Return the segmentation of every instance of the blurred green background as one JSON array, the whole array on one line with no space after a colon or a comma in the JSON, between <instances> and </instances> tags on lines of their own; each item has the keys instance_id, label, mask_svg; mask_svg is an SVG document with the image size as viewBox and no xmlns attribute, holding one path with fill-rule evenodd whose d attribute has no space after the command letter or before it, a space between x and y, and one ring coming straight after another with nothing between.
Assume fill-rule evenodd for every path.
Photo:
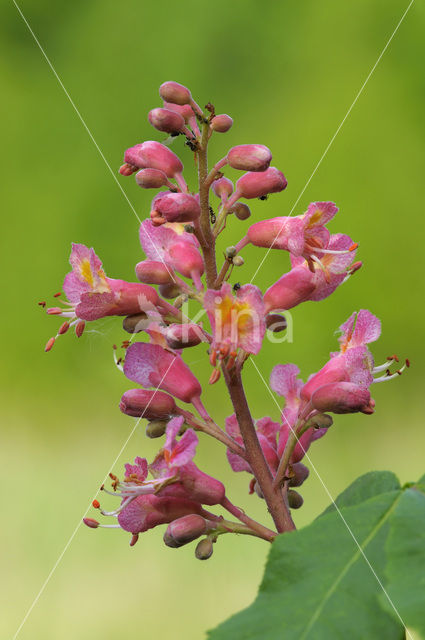
<instances>
[{"instance_id":1,"label":"blurred green background","mask_svg":"<svg viewBox=\"0 0 425 640\"><path fill-rule=\"evenodd\" d=\"M1 7L2 155L2 367L1 376L2 472L1 637L11 638L135 424L116 408L121 393L131 386L112 365L111 344L124 338L119 319L94 323L79 342L71 334L61 339L50 354L43 353L44 342L56 331L57 320L45 316L36 301L50 298L61 287L72 240L95 247L111 277L133 278L134 264L142 258L136 219L11 1ZM188 85L201 105L209 101L234 118L232 131L213 140L211 160L218 159L233 144L259 142L272 147L275 165L284 171L290 184L284 193L253 204L253 219L287 215L408 4L402 0L294 1L141 2L22 0L21 8L110 165L117 171L125 148L146 139L162 139L147 123L146 112L159 104L157 88L164 80L174 79ZM377 409L375 415L338 418L328 435L310 451L328 492L335 496L358 475L371 469L394 469L403 481L414 480L424 471L423 393L424 235L424 6L416 1L293 213L302 213L311 200L333 199L341 209L330 230L346 232L359 242L364 268L325 302L305 304L294 311L294 343L278 346L267 344L255 361L266 378L275 363L298 362L304 378L320 367L336 344L334 332L354 309L369 308L383 319L383 336L373 348L377 363L394 351L413 360L410 372L395 382L373 388ZM221 538L210 562L195 561L192 547L174 551L162 545L160 530L146 533L131 550L123 532L80 528L19 635L21 639L113 638L126 636L200 639L209 628L252 601L261 577L268 545L254 539ZM263 503L247 493L247 474L231 475L221 446L202 440L197 459L204 469L227 482L231 499L253 515L265 520ZM205 386L205 403L220 423L230 411L221 383L207 389L209 367L202 347L186 355ZM303 488L305 505L296 516L297 525L308 524L330 501L320 481L313 474ZM254 415L279 415L253 367L247 363L246 380ZM141 424L115 463L116 471L137 454L152 457L158 444L145 438ZM255 281L263 290L287 268L287 255L272 251ZM132 179L119 179L141 218L148 214L151 193L141 191ZM263 254L258 248L244 251L246 263L231 280L249 281ZM224 245L238 241L246 224L232 219ZM178 140L172 149L182 151L188 178L194 169L191 155Z\"/></svg>"}]
</instances>

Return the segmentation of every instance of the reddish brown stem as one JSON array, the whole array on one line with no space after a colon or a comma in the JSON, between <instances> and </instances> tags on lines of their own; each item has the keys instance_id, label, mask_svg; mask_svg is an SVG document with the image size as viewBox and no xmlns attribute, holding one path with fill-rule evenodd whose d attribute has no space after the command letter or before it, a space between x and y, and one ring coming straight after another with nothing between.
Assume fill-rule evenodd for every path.
<instances>
[{"instance_id":1,"label":"reddish brown stem","mask_svg":"<svg viewBox=\"0 0 425 640\"><path fill-rule=\"evenodd\" d=\"M222 506L230 513L259 534L263 538L271 542L276 537L276 533L254 520L248 516L239 508L234 505L229 501L227 497L224 497L221 503Z\"/></svg>"},{"instance_id":2,"label":"reddish brown stem","mask_svg":"<svg viewBox=\"0 0 425 640\"><path fill-rule=\"evenodd\" d=\"M248 461L261 490L278 532L293 530L295 526L291 517L289 509L285 502L281 489L273 486L273 477L266 461L258 439L257 434L247 402L241 378L240 372L234 370L230 372L223 368L224 375L244 443Z\"/></svg>"}]
</instances>

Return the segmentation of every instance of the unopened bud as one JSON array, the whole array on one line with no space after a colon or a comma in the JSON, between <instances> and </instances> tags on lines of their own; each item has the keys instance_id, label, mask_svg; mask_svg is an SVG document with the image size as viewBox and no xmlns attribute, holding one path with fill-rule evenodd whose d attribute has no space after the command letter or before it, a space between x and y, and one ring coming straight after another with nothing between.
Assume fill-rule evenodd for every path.
<instances>
[{"instance_id":1,"label":"unopened bud","mask_svg":"<svg viewBox=\"0 0 425 640\"><path fill-rule=\"evenodd\" d=\"M224 176L216 180L212 184L212 189L214 193L217 197L229 197L233 192L233 182Z\"/></svg>"},{"instance_id":2,"label":"unopened bud","mask_svg":"<svg viewBox=\"0 0 425 640\"><path fill-rule=\"evenodd\" d=\"M198 345L204 339L200 327L194 323L185 323L183 324L172 324L168 326L165 332L165 335L168 346L173 349L181 349Z\"/></svg>"},{"instance_id":3,"label":"unopened bud","mask_svg":"<svg viewBox=\"0 0 425 640\"><path fill-rule=\"evenodd\" d=\"M235 257L237 252L236 253L236 248L233 246L231 246L226 248L225 253L226 258L230 259Z\"/></svg>"},{"instance_id":4,"label":"unopened bud","mask_svg":"<svg viewBox=\"0 0 425 640\"><path fill-rule=\"evenodd\" d=\"M170 133L179 133L185 126L185 122L182 116L174 111L162 108L157 108L150 111L148 115L148 118L153 127L160 131Z\"/></svg>"},{"instance_id":5,"label":"unopened bud","mask_svg":"<svg viewBox=\"0 0 425 640\"><path fill-rule=\"evenodd\" d=\"M302 462L298 462L291 465L290 470L291 468L291 473L288 485L292 487L297 487L301 486L308 477L310 472L308 468Z\"/></svg>"},{"instance_id":6,"label":"unopened bud","mask_svg":"<svg viewBox=\"0 0 425 640\"><path fill-rule=\"evenodd\" d=\"M162 262L150 260L146 260L137 264L135 269L137 278L143 283L154 284L166 284L174 282L173 273L172 269Z\"/></svg>"},{"instance_id":7,"label":"unopened bud","mask_svg":"<svg viewBox=\"0 0 425 640\"><path fill-rule=\"evenodd\" d=\"M198 219L200 215L200 206L198 200L192 195L184 193L169 193L167 192L154 200L153 205L153 210L163 218L164 218L164 222L189 222Z\"/></svg>"},{"instance_id":8,"label":"unopened bud","mask_svg":"<svg viewBox=\"0 0 425 640\"><path fill-rule=\"evenodd\" d=\"M301 495L297 492L291 489L290 489L287 494L289 506L293 509L298 509L303 505L304 501Z\"/></svg>"},{"instance_id":9,"label":"unopened bud","mask_svg":"<svg viewBox=\"0 0 425 640\"><path fill-rule=\"evenodd\" d=\"M166 430L167 425L167 421L157 420L153 420L148 423L146 427L146 436L152 439L160 437L164 435Z\"/></svg>"},{"instance_id":10,"label":"unopened bud","mask_svg":"<svg viewBox=\"0 0 425 640\"><path fill-rule=\"evenodd\" d=\"M213 544L210 538L205 538L199 542L195 550L195 554L196 558L201 560L205 560L210 558L213 552Z\"/></svg>"},{"instance_id":11,"label":"unopened bud","mask_svg":"<svg viewBox=\"0 0 425 640\"><path fill-rule=\"evenodd\" d=\"M148 141L136 145L126 150L124 157L125 162L142 169L147 168L157 169L163 172L169 177L173 177L177 174L181 173L183 169L183 165L177 155L165 146L156 141Z\"/></svg>"},{"instance_id":12,"label":"unopened bud","mask_svg":"<svg viewBox=\"0 0 425 640\"><path fill-rule=\"evenodd\" d=\"M194 272L200 275L202 275L204 271L204 264L203 259L197 247L186 243L177 241L169 250L170 261L174 268L185 277L193 277Z\"/></svg>"},{"instance_id":13,"label":"unopened bud","mask_svg":"<svg viewBox=\"0 0 425 640\"><path fill-rule=\"evenodd\" d=\"M228 152L227 157L228 164L233 168L245 171L262 172L268 168L272 159L271 151L265 145L251 144L246 145L239 145L234 147Z\"/></svg>"},{"instance_id":14,"label":"unopened bud","mask_svg":"<svg viewBox=\"0 0 425 640\"><path fill-rule=\"evenodd\" d=\"M276 333L283 331L287 328L287 322L285 316L278 314L268 314L266 317L266 326L269 331Z\"/></svg>"},{"instance_id":15,"label":"unopened bud","mask_svg":"<svg viewBox=\"0 0 425 640\"><path fill-rule=\"evenodd\" d=\"M233 258L232 263L235 266L241 266L244 264L244 260L242 256L237 256Z\"/></svg>"},{"instance_id":16,"label":"unopened bud","mask_svg":"<svg viewBox=\"0 0 425 640\"><path fill-rule=\"evenodd\" d=\"M341 414L361 412L367 414L372 414L374 411L375 404L371 397L368 389L349 382L338 382L323 385L316 390L312 395L311 402L314 408L320 411L330 411L337 414Z\"/></svg>"},{"instance_id":17,"label":"unopened bud","mask_svg":"<svg viewBox=\"0 0 425 640\"><path fill-rule=\"evenodd\" d=\"M164 543L171 548L177 548L185 545L205 534L208 528L208 523L203 517L197 514L189 514L171 522L168 526L163 537Z\"/></svg>"},{"instance_id":18,"label":"unopened bud","mask_svg":"<svg viewBox=\"0 0 425 640\"><path fill-rule=\"evenodd\" d=\"M192 98L191 93L188 88L176 82L172 81L168 81L161 84L159 89L159 93L161 97L164 101L176 104L181 105L189 104Z\"/></svg>"},{"instance_id":19,"label":"unopened bud","mask_svg":"<svg viewBox=\"0 0 425 640\"><path fill-rule=\"evenodd\" d=\"M214 131L222 133L226 132L232 127L233 123L233 119L226 114L220 114L213 117L210 123L210 128Z\"/></svg>"},{"instance_id":20,"label":"unopened bud","mask_svg":"<svg viewBox=\"0 0 425 640\"><path fill-rule=\"evenodd\" d=\"M230 208L229 212L234 214L239 220L244 220L248 219L251 215L251 211L247 204L237 202Z\"/></svg>"},{"instance_id":21,"label":"unopened bud","mask_svg":"<svg viewBox=\"0 0 425 640\"><path fill-rule=\"evenodd\" d=\"M145 329L150 322L146 313L142 312L141 313L125 317L123 320L123 329L127 332L132 334L137 333Z\"/></svg>"},{"instance_id":22,"label":"unopened bud","mask_svg":"<svg viewBox=\"0 0 425 640\"><path fill-rule=\"evenodd\" d=\"M173 397L161 391L154 391L142 389L131 389L123 394L119 405L122 412L133 417L142 417L151 420L167 418L176 411L176 405Z\"/></svg>"},{"instance_id":23,"label":"unopened bud","mask_svg":"<svg viewBox=\"0 0 425 640\"><path fill-rule=\"evenodd\" d=\"M240 195L242 197L249 199L262 197L272 193L279 192L285 189L287 185L287 181L283 173L274 167L270 167L266 170L261 172L249 172L243 175L236 183L236 190Z\"/></svg>"},{"instance_id":24,"label":"unopened bud","mask_svg":"<svg viewBox=\"0 0 425 640\"><path fill-rule=\"evenodd\" d=\"M169 184L168 178L164 172L157 169L148 168L140 170L135 177L137 184L141 187L146 189L155 188L159 188Z\"/></svg>"},{"instance_id":25,"label":"unopened bud","mask_svg":"<svg viewBox=\"0 0 425 640\"><path fill-rule=\"evenodd\" d=\"M169 284L165 284L159 285L159 292L161 296L167 299L173 299L180 295L181 291L181 288L176 284L171 283Z\"/></svg>"},{"instance_id":26,"label":"unopened bud","mask_svg":"<svg viewBox=\"0 0 425 640\"><path fill-rule=\"evenodd\" d=\"M333 419L330 415L323 413L318 413L310 418L306 424L306 427L312 427L318 429L325 428L329 428L333 423Z\"/></svg>"},{"instance_id":27,"label":"unopened bud","mask_svg":"<svg viewBox=\"0 0 425 640\"><path fill-rule=\"evenodd\" d=\"M189 104L181 105L176 104L164 101L164 108L175 112L181 115L186 123L187 123L195 117L194 111Z\"/></svg>"}]
</instances>

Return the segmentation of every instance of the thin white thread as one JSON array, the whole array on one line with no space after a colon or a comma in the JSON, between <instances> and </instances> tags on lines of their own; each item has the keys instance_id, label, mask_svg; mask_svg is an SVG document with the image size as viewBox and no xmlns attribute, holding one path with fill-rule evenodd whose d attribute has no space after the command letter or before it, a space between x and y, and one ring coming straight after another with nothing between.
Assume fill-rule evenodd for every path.
<instances>
[{"instance_id":1,"label":"thin white thread","mask_svg":"<svg viewBox=\"0 0 425 640\"><path fill-rule=\"evenodd\" d=\"M380 61L398 30L407 14L413 4L414 0L411 0L391 35L374 64L343 119L331 139L309 178L298 196L288 216L290 217L298 203L311 181L328 152L338 134L359 98ZM266 252L259 264L250 281L252 283L279 237L283 229L283 225L276 235L271 245Z\"/></svg>"},{"instance_id":2,"label":"thin white thread","mask_svg":"<svg viewBox=\"0 0 425 640\"><path fill-rule=\"evenodd\" d=\"M370 569L394 611L404 627L407 634L411 640L414 640L402 618L381 581L367 557L350 527L328 489L318 471L311 458L300 442L299 443L301 448L308 462L325 490L325 491L354 541L360 552ZM270 388L252 357L250 360L264 384L280 412L281 413L281 408ZM296 435L294 430L289 423L285 415L281 414L288 426L292 433Z\"/></svg>"}]
</instances>

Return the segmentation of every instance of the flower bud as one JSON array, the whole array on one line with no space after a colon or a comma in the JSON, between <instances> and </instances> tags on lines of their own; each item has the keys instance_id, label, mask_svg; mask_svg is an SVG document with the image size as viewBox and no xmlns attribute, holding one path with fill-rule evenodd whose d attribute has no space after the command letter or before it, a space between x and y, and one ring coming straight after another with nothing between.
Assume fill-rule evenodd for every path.
<instances>
[{"instance_id":1,"label":"flower bud","mask_svg":"<svg viewBox=\"0 0 425 640\"><path fill-rule=\"evenodd\" d=\"M269 167L272 157L271 151L265 145L251 144L239 145L232 148L227 155L227 162L232 168L246 171L259 172L263 172Z\"/></svg>"},{"instance_id":2,"label":"flower bud","mask_svg":"<svg viewBox=\"0 0 425 640\"><path fill-rule=\"evenodd\" d=\"M251 211L249 207L245 204L243 203L237 202L229 209L229 213L234 213L235 216L240 220L244 220L248 219L251 215Z\"/></svg>"},{"instance_id":3,"label":"flower bud","mask_svg":"<svg viewBox=\"0 0 425 640\"><path fill-rule=\"evenodd\" d=\"M170 184L167 177L164 172L157 169L148 168L140 170L135 177L137 184L141 187L146 189L155 188L159 188Z\"/></svg>"},{"instance_id":4,"label":"flower bud","mask_svg":"<svg viewBox=\"0 0 425 640\"><path fill-rule=\"evenodd\" d=\"M123 394L119 406L121 411L127 415L135 417L142 417L151 420L167 418L176 411L176 405L173 397L161 391L154 391L142 389L131 389Z\"/></svg>"},{"instance_id":5,"label":"flower bud","mask_svg":"<svg viewBox=\"0 0 425 640\"><path fill-rule=\"evenodd\" d=\"M191 542L207 532L208 524L206 520L201 516L197 514L189 514L171 522L168 526L163 537L164 543L171 548L177 548L185 545Z\"/></svg>"},{"instance_id":6,"label":"flower bud","mask_svg":"<svg viewBox=\"0 0 425 640\"><path fill-rule=\"evenodd\" d=\"M312 395L311 402L314 408L320 411L330 411L337 414L342 414L360 412L367 414L373 414L375 404L371 397L368 389L349 382L337 382L323 385L316 390Z\"/></svg>"},{"instance_id":7,"label":"flower bud","mask_svg":"<svg viewBox=\"0 0 425 640\"><path fill-rule=\"evenodd\" d=\"M127 332L132 334L137 333L145 329L150 322L151 322L148 317L146 313L142 312L141 313L125 317L123 320L123 329Z\"/></svg>"},{"instance_id":8,"label":"flower bud","mask_svg":"<svg viewBox=\"0 0 425 640\"><path fill-rule=\"evenodd\" d=\"M329 415L323 413L319 413L309 418L309 419L305 426L308 427L312 427L316 429L329 428L333 425L333 418Z\"/></svg>"},{"instance_id":9,"label":"flower bud","mask_svg":"<svg viewBox=\"0 0 425 640\"><path fill-rule=\"evenodd\" d=\"M266 310L269 311L277 309L282 310L288 310L307 300L315 288L314 275L307 269L301 266L294 268L283 276L266 291L264 295L264 301L266 305Z\"/></svg>"},{"instance_id":10,"label":"flower bud","mask_svg":"<svg viewBox=\"0 0 425 640\"><path fill-rule=\"evenodd\" d=\"M165 331L165 336L168 346L173 349L180 349L195 346L199 344L203 341L203 336L200 327L196 324L183 323L185 324L170 324Z\"/></svg>"},{"instance_id":11,"label":"flower bud","mask_svg":"<svg viewBox=\"0 0 425 640\"><path fill-rule=\"evenodd\" d=\"M237 266L241 266L244 264L244 260L242 256L237 256L233 258L232 263L233 265L239 267Z\"/></svg>"},{"instance_id":12,"label":"flower bud","mask_svg":"<svg viewBox=\"0 0 425 640\"><path fill-rule=\"evenodd\" d=\"M195 117L194 111L189 104L181 105L176 104L169 102L164 101L164 108L168 110L173 111L181 115L186 123L187 123Z\"/></svg>"},{"instance_id":13,"label":"flower bud","mask_svg":"<svg viewBox=\"0 0 425 640\"><path fill-rule=\"evenodd\" d=\"M308 477L310 472L308 468L301 462L293 463L290 468L292 473L288 483L292 487L297 487L301 486Z\"/></svg>"},{"instance_id":14,"label":"flower bud","mask_svg":"<svg viewBox=\"0 0 425 640\"><path fill-rule=\"evenodd\" d=\"M216 180L212 184L212 190L216 196L222 198L226 198L230 196L233 192L233 182L224 176Z\"/></svg>"},{"instance_id":15,"label":"flower bud","mask_svg":"<svg viewBox=\"0 0 425 640\"><path fill-rule=\"evenodd\" d=\"M232 127L233 123L233 119L226 114L220 114L213 117L210 123L210 126L212 130L217 132L224 133L228 131Z\"/></svg>"},{"instance_id":16,"label":"flower bud","mask_svg":"<svg viewBox=\"0 0 425 640\"><path fill-rule=\"evenodd\" d=\"M267 170L259 172L249 172L243 175L236 183L236 190L240 196L249 199L263 197L271 193L279 192L285 189L287 185L287 181L283 173L274 167L269 167Z\"/></svg>"},{"instance_id":17,"label":"flower bud","mask_svg":"<svg viewBox=\"0 0 425 640\"><path fill-rule=\"evenodd\" d=\"M197 248L193 245L189 245L184 242L177 242L169 249L169 254L171 262L174 268L184 276L192 278L194 272L200 275L202 275L204 271L204 262Z\"/></svg>"},{"instance_id":18,"label":"flower bud","mask_svg":"<svg viewBox=\"0 0 425 640\"><path fill-rule=\"evenodd\" d=\"M201 560L205 560L210 558L213 552L213 543L209 538L205 538L199 542L195 550L195 554L196 558Z\"/></svg>"},{"instance_id":19,"label":"flower bud","mask_svg":"<svg viewBox=\"0 0 425 640\"><path fill-rule=\"evenodd\" d=\"M304 501L301 495L297 492L291 489L290 489L287 494L289 506L293 509L298 509L303 505Z\"/></svg>"},{"instance_id":20,"label":"flower bud","mask_svg":"<svg viewBox=\"0 0 425 640\"><path fill-rule=\"evenodd\" d=\"M153 204L153 210L163 218L165 222L189 222L198 219L200 215L200 206L198 200L192 195L184 193L166 193L156 198Z\"/></svg>"},{"instance_id":21,"label":"flower bud","mask_svg":"<svg viewBox=\"0 0 425 640\"><path fill-rule=\"evenodd\" d=\"M167 422L162 420L153 420L148 423L146 427L146 436L152 439L162 437L165 433L167 425Z\"/></svg>"},{"instance_id":22,"label":"flower bud","mask_svg":"<svg viewBox=\"0 0 425 640\"><path fill-rule=\"evenodd\" d=\"M191 93L187 88L180 84L176 82L172 81L168 81L161 84L159 89L159 93L162 99L167 102L173 103L178 105L182 105L189 104L192 98Z\"/></svg>"},{"instance_id":23,"label":"flower bud","mask_svg":"<svg viewBox=\"0 0 425 640\"><path fill-rule=\"evenodd\" d=\"M236 253L236 249L234 246L230 246L226 248L225 253L226 258L231 259L235 257L237 252Z\"/></svg>"},{"instance_id":24,"label":"flower bud","mask_svg":"<svg viewBox=\"0 0 425 640\"><path fill-rule=\"evenodd\" d=\"M284 331L287 327L287 322L285 316L278 314L268 314L266 317L266 326L268 330L274 333L278 333Z\"/></svg>"},{"instance_id":25,"label":"flower bud","mask_svg":"<svg viewBox=\"0 0 425 640\"><path fill-rule=\"evenodd\" d=\"M150 260L145 260L137 264L135 269L137 278L143 283L152 284L166 284L174 282L172 269L162 262Z\"/></svg>"},{"instance_id":26,"label":"flower bud","mask_svg":"<svg viewBox=\"0 0 425 640\"><path fill-rule=\"evenodd\" d=\"M156 141L147 141L136 145L126 150L124 157L125 162L142 169L147 168L157 169L163 172L169 177L173 177L177 174L181 173L183 169L183 165L177 155L165 146Z\"/></svg>"},{"instance_id":27,"label":"flower bud","mask_svg":"<svg viewBox=\"0 0 425 640\"><path fill-rule=\"evenodd\" d=\"M184 118L178 113L174 111L162 108L155 108L149 112L148 117L149 121L153 127L160 131L173 134L181 131L185 126Z\"/></svg>"},{"instance_id":28,"label":"flower bud","mask_svg":"<svg viewBox=\"0 0 425 640\"><path fill-rule=\"evenodd\" d=\"M159 285L159 292L162 297L168 299L173 299L180 295L181 291L181 289L177 284L171 283L169 284L165 284Z\"/></svg>"}]
</instances>

